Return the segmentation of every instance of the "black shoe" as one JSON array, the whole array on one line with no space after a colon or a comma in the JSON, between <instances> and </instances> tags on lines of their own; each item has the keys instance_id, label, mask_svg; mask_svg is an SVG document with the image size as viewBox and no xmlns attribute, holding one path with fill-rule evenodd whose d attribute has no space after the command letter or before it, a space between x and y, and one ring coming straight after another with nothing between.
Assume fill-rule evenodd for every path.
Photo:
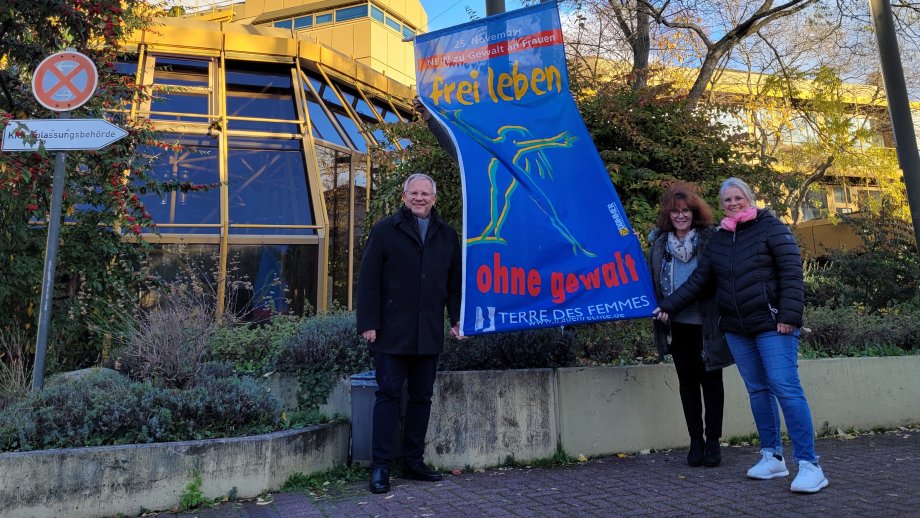
<instances>
[{"instance_id":1,"label":"black shoe","mask_svg":"<svg viewBox=\"0 0 920 518\"><path fill-rule=\"evenodd\" d=\"M703 464L704 454L704 440L701 438L691 438L691 443L687 458L688 465L692 467L697 467Z\"/></svg>"},{"instance_id":2,"label":"black shoe","mask_svg":"<svg viewBox=\"0 0 920 518\"><path fill-rule=\"evenodd\" d=\"M403 470L403 476L408 479L434 482L442 480L442 475L439 473L430 469L423 463L416 463L414 464L407 464Z\"/></svg>"},{"instance_id":3,"label":"black shoe","mask_svg":"<svg viewBox=\"0 0 920 518\"><path fill-rule=\"evenodd\" d=\"M720 465L721 459L721 451L719 438L707 438L705 445L703 459L702 461L704 466L709 467L715 467Z\"/></svg>"},{"instance_id":4,"label":"black shoe","mask_svg":"<svg viewBox=\"0 0 920 518\"><path fill-rule=\"evenodd\" d=\"M372 472L369 484L369 489L371 493L377 494L386 493L390 490L389 468L375 467Z\"/></svg>"}]
</instances>

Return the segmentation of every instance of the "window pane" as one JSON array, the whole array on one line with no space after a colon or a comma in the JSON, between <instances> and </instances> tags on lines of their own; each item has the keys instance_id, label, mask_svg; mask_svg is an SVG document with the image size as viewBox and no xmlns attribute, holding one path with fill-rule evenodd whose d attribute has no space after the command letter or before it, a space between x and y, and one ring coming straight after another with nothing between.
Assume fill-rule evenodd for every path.
<instances>
[{"instance_id":1,"label":"window pane","mask_svg":"<svg viewBox=\"0 0 920 518\"><path fill-rule=\"evenodd\" d=\"M410 28L406 26L403 26L402 31L403 36L406 38L414 38L415 34L415 32Z\"/></svg>"},{"instance_id":2,"label":"window pane","mask_svg":"<svg viewBox=\"0 0 920 518\"><path fill-rule=\"evenodd\" d=\"M205 93L175 92L169 92L158 89L154 92L151 104L151 112L170 112L189 114L189 116L173 115L163 115L155 113L151 113L151 119L162 120L172 120L179 121L183 120L201 122L205 120L203 116L209 114L209 95ZM196 113L200 116L190 116Z\"/></svg>"},{"instance_id":3,"label":"window pane","mask_svg":"<svg viewBox=\"0 0 920 518\"><path fill-rule=\"evenodd\" d=\"M340 124L348 134L356 149L362 152L367 152L367 144L355 122L349 117L343 113L335 111L335 115Z\"/></svg>"},{"instance_id":4,"label":"window pane","mask_svg":"<svg viewBox=\"0 0 920 518\"><path fill-rule=\"evenodd\" d=\"M389 151L396 150L396 146L387 136L384 130L378 127L372 130L372 133L380 146Z\"/></svg>"},{"instance_id":5,"label":"window pane","mask_svg":"<svg viewBox=\"0 0 920 518\"><path fill-rule=\"evenodd\" d=\"M311 27L313 24L313 18L311 14L307 16L299 17L294 20L294 28L300 28Z\"/></svg>"},{"instance_id":6,"label":"window pane","mask_svg":"<svg viewBox=\"0 0 920 518\"><path fill-rule=\"evenodd\" d=\"M401 32L402 28L400 23L397 21L388 16L387 15L385 24L392 28L398 32Z\"/></svg>"},{"instance_id":7,"label":"window pane","mask_svg":"<svg viewBox=\"0 0 920 518\"><path fill-rule=\"evenodd\" d=\"M321 106L308 96L307 104L314 137L321 139L343 146L348 146Z\"/></svg>"},{"instance_id":8,"label":"window pane","mask_svg":"<svg viewBox=\"0 0 920 518\"><path fill-rule=\"evenodd\" d=\"M845 204L849 203L849 199L846 187L842 186L834 186L833 191L835 203L841 204Z\"/></svg>"},{"instance_id":9,"label":"window pane","mask_svg":"<svg viewBox=\"0 0 920 518\"><path fill-rule=\"evenodd\" d=\"M272 26L279 28L291 29L293 20L287 19L289 20L283 20L274 22Z\"/></svg>"},{"instance_id":10,"label":"window pane","mask_svg":"<svg viewBox=\"0 0 920 518\"><path fill-rule=\"evenodd\" d=\"M210 184L219 182L219 166L217 140L211 137L188 135L164 135L164 141L171 143L178 143L185 147L179 151L167 150L149 146L139 146L138 151L138 159L152 161L151 178L163 182L177 181L198 184ZM220 224L220 199L219 188L214 188L208 191L186 192L172 192L164 194L150 193L142 195L141 199L156 224ZM216 227L206 228L180 227L171 228L163 227L157 229L164 234L182 233L205 234L218 234L220 229Z\"/></svg>"},{"instance_id":11,"label":"window pane","mask_svg":"<svg viewBox=\"0 0 920 518\"><path fill-rule=\"evenodd\" d=\"M305 83L304 91L307 102L307 107L314 137L322 139L339 145L348 147L344 139L335 128L329 117L323 109L318 103L310 88ZM324 87L324 84L312 77L307 78L318 92Z\"/></svg>"},{"instance_id":12,"label":"window pane","mask_svg":"<svg viewBox=\"0 0 920 518\"><path fill-rule=\"evenodd\" d=\"M326 14L316 15L315 20L316 25L328 23L332 22L333 17L332 13L328 13Z\"/></svg>"},{"instance_id":13,"label":"window pane","mask_svg":"<svg viewBox=\"0 0 920 518\"><path fill-rule=\"evenodd\" d=\"M265 63L229 62L226 74L227 90L227 108L229 116L270 118L297 121L297 115L292 86L290 66L275 66ZM283 123L230 120L229 129L293 133L300 132L296 123Z\"/></svg>"},{"instance_id":14,"label":"window pane","mask_svg":"<svg viewBox=\"0 0 920 518\"><path fill-rule=\"evenodd\" d=\"M136 77L137 69L138 68L137 63L138 55L129 55L120 57L119 57L115 64L115 72L116 74L129 76L133 78Z\"/></svg>"},{"instance_id":15,"label":"window pane","mask_svg":"<svg viewBox=\"0 0 920 518\"><path fill-rule=\"evenodd\" d=\"M396 113L392 111L389 106L378 101L379 100L372 99L372 102L377 110L381 115L384 121L388 123L392 123L399 122L400 120Z\"/></svg>"},{"instance_id":16,"label":"window pane","mask_svg":"<svg viewBox=\"0 0 920 518\"><path fill-rule=\"evenodd\" d=\"M208 244L157 244L148 255L151 271L162 280L170 283L174 282L198 284L205 288L205 293L215 297L217 291L216 276L219 266L219 246Z\"/></svg>"},{"instance_id":17,"label":"window pane","mask_svg":"<svg viewBox=\"0 0 920 518\"><path fill-rule=\"evenodd\" d=\"M369 122L374 123L378 122L377 116L376 116L371 108L362 98L358 97L357 102L353 104L356 111L361 115L367 118Z\"/></svg>"},{"instance_id":18,"label":"window pane","mask_svg":"<svg viewBox=\"0 0 920 518\"><path fill-rule=\"evenodd\" d=\"M371 17L378 21L382 23L384 22L385 16L382 10L371 4L370 13L371 11Z\"/></svg>"},{"instance_id":19,"label":"window pane","mask_svg":"<svg viewBox=\"0 0 920 518\"><path fill-rule=\"evenodd\" d=\"M367 6L365 3L364 5L360 5L336 10L335 17L337 22L349 20L364 17L368 14Z\"/></svg>"},{"instance_id":20,"label":"window pane","mask_svg":"<svg viewBox=\"0 0 920 518\"><path fill-rule=\"evenodd\" d=\"M800 221L808 221L822 217L822 210L824 206L824 193L822 192L809 191L800 206Z\"/></svg>"},{"instance_id":21,"label":"window pane","mask_svg":"<svg viewBox=\"0 0 920 518\"><path fill-rule=\"evenodd\" d=\"M154 84L159 85L209 87L209 68L210 60L204 59L177 58L166 56L152 56L155 61Z\"/></svg>"},{"instance_id":22,"label":"window pane","mask_svg":"<svg viewBox=\"0 0 920 518\"><path fill-rule=\"evenodd\" d=\"M347 306L348 282L348 255L350 243L349 224L351 209L350 198L351 154L317 145L316 151L329 221L329 264L328 273L331 282L330 287L332 295L330 303L337 302L343 306Z\"/></svg>"},{"instance_id":23,"label":"window pane","mask_svg":"<svg viewBox=\"0 0 920 518\"><path fill-rule=\"evenodd\" d=\"M154 82L155 86L150 108L152 112L171 112L206 115L210 113L209 92L209 68L210 60L201 60L177 58L162 56L151 56L155 61ZM153 114L150 118L160 120L184 120L182 116L170 116ZM205 119L200 117L189 117L194 121L201 122ZM185 88L193 88L199 91L183 91Z\"/></svg>"},{"instance_id":24,"label":"window pane","mask_svg":"<svg viewBox=\"0 0 920 518\"><path fill-rule=\"evenodd\" d=\"M816 141L816 134L814 129L805 118L797 117L791 121L791 125L783 127L782 132L785 141L792 144L804 144Z\"/></svg>"},{"instance_id":25,"label":"window pane","mask_svg":"<svg viewBox=\"0 0 920 518\"><path fill-rule=\"evenodd\" d=\"M228 310L246 320L263 321L273 313L303 315L305 306L316 308L318 245L230 245L228 260Z\"/></svg>"},{"instance_id":26,"label":"window pane","mask_svg":"<svg viewBox=\"0 0 920 518\"><path fill-rule=\"evenodd\" d=\"M346 115L345 109L332 89L317 78L310 76L311 83L325 102L326 106L333 112L337 120L348 135L353 143L355 148L363 152L367 152L367 143L361 135L358 127L354 121ZM348 98L350 94L343 92L343 97Z\"/></svg>"},{"instance_id":27,"label":"window pane","mask_svg":"<svg viewBox=\"0 0 920 518\"><path fill-rule=\"evenodd\" d=\"M314 221L306 178L306 168L300 140L262 139L233 139L229 141L228 160L229 200L230 224L307 225L312 225ZM281 228L274 229L254 228L231 228L229 233L237 235L314 235L316 230Z\"/></svg>"}]
</instances>

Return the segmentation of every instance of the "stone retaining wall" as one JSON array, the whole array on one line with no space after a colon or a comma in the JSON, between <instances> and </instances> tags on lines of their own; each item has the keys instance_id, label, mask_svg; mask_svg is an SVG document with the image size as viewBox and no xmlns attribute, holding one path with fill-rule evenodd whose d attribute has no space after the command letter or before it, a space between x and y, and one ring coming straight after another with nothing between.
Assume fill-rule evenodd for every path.
<instances>
[{"instance_id":1,"label":"stone retaining wall","mask_svg":"<svg viewBox=\"0 0 920 518\"><path fill-rule=\"evenodd\" d=\"M230 493L234 488L238 497L253 497L282 485L293 472L314 473L343 464L347 454L349 424L339 423L249 437L151 444L64 449L0 454L0 516L21 518L34 517L87 517L110 516L118 513L134 515L145 509L162 510L177 506L181 496L196 472L201 474L203 495L208 498L217 498Z\"/></svg>"},{"instance_id":2,"label":"stone retaining wall","mask_svg":"<svg viewBox=\"0 0 920 518\"><path fill-rule=\"evenodd\" d=\"M510 458L519 461L547 458L561 448L568 454L589 456L686 446L689 441L680 405L677 378L672 364L629 366L438 373L425 459L443 469L500 465ZM329 424L306 429L242 438L0 454L0 516L58 516L81 517L137 513L144 509L167 509L175 506L196 471L202 475L204 496L212 499L227 494L235 487L239 497L250 497L280 487L293 472L314 473L344 464L348 458L349 424ZM799 368L818 433L839 429L887 427L920 423L920 356L802 360ZM735 367L724 370L726 396L723 438L755 433L746 392ZM326 412L350 416L352 407L348 380L342 380L331 399ZM372 412L373 398L365 394L354 400L364 407L354 411ZM296 400L296 386L285 389L274 387Z\"/></svg>"}]
</instances>

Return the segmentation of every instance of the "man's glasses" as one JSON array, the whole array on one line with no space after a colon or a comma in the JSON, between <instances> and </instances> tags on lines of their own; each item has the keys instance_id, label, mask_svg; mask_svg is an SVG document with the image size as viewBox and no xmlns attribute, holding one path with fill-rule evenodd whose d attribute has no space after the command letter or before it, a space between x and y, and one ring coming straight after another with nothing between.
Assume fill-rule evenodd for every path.
<instances>
[{"instance_id":1,"label":"man's glasses","mask_svg":"<svg viewBox=\"0 0 920 518\"><path fill-rule=\"evenodd\" d=\"M686 208L679 210L671 210L669 214L673 217L684 216L688 216L692 215L692 209Z\"/></svg>"},{"instance_id":2,"label":"man's glasses","mask_svg":"<svg viewBox=\"0 0 920 518\"><path fill-rule=\"evenodd\" d=\"M434 193L422 191L405 191L404 194L410 197L415 198L415 197L430 198L434 196Z\"/></svg>"}]
</instances>

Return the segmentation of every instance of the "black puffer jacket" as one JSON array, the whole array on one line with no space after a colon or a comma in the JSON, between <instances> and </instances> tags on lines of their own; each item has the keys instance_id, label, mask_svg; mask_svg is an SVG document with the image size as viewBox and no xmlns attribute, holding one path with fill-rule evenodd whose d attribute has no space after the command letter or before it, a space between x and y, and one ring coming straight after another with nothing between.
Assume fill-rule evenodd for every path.
<instances>
[{"instance_id":1,"label":"black puffer jacket","mask_svg":"<svg viewBox=\"0 0 920 518\"><path fill-rule=\"evenodd\" d=\"M703 293L710 282L715 281L717 286L717 303L721 317L720 328L724 331L752 336L770 331L775 331L777 322L801 327L804 307L804 291L802 262L799 248L788 228L767 209L759 209L755 220L739 224L735 233L720 229L711 238L702 256L698 267L687 281L670 296L660 301L659 308L668 313L675 313L694 301Z\"/></svg>"},{"instance_id":2,"label":"black puffer jacket","mask_svg":"<svg viewBox=\"0 0 920 518\"><path fill-rule=\"evenodd\" d=\"M707 371L717 370L729 366L734 362L723 334L719 328L719 313L716 305L714 293L710 286L699 300L703 335L703 361ZM664 296L660 281L662 264L666 250L669 233L654 229L648 238L651 244L648 260L650 264L656 298L660 301ZM653 319L654 338L660 358L670 353L671 328L670 323L663 323ZM698 229L699 240L697 246L698 254L702 254L712 236L716 233L714 228L705 227Z\"/></svg>"}]
</instances>

